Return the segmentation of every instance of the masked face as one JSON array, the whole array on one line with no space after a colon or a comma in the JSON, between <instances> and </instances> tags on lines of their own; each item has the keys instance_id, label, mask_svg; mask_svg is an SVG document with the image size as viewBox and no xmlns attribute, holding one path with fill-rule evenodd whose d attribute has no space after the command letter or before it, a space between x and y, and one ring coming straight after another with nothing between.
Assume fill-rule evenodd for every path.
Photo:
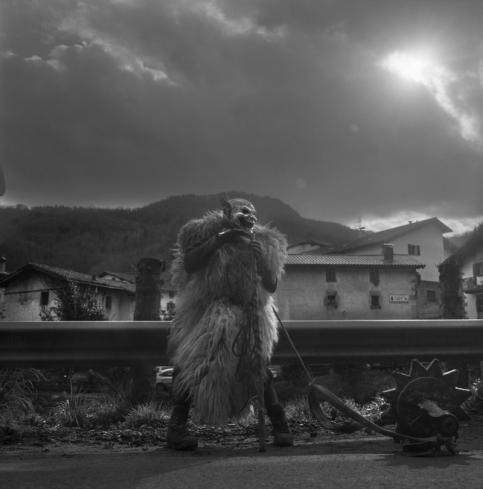
<instances>
[{"instance_id":1,"label":"masked face","mask_svg":"<svg viewBox=\"0 0 483 489\"><path fill-rule=\"evenodd\" d=\"M256 210L252 203L244 199L231 199L225 202L224 207L225 216L227 216L234 226L243 228L249 230L251 230L257 221Z\"/></svg>"}]
</instances>

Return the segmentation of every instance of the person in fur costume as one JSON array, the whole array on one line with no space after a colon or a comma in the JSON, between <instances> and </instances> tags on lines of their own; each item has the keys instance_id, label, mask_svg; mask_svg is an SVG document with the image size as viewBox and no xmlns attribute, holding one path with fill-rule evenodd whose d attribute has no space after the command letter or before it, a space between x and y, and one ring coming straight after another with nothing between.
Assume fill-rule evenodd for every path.
<instances>
[{"instance_id":1,"label":"person in fur costume","mask_svg":"<svg viewBox=\"0 0 483 489\"><path fill-rule=\"evenodd\" d=\"M286 238L276 229L258 224L255 209L252 203L243 199L223 200L223 209L208 212L202 218L189 221L179 231L173 263L171 268L173 283L178 290L177 312L172 324L168 345L174 367L173 384L174 405L168 427L167 441L170 448L182 450L197 448L198 440L187 432L188 413L193 406L193 417L197 422L215 425L223 424L231 417L240 417L245 413L256 392L256 382L263 381L265 408L272 424L275 444L281 446L293 445L293 438L273 385L273 378L267 367L278 337L277 321L275 315L273 293L282 274L286 257ZM254 323L258 331L254 335Z\"/></svg>"}]
</instances>

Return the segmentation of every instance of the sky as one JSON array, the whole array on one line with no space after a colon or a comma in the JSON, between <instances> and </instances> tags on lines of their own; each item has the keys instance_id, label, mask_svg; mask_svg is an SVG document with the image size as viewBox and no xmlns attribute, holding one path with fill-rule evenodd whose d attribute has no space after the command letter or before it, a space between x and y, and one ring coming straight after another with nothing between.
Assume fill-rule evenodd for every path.
<instances>
[{"instance_id":1,"label":"sky","mask_svg":"<svg viewBox=\"0 0 483 489\"><path fill-rule=\"evenodd\" d=\"M376 230L436 215L457 232L470 229L483 220L483 7L481 0L405 0L196 0L1 0L0 23L0 163L7 183L0 205L24 204L126 207L139 206L181 194L208 194L236 190L279 198L307 217Z\"/></svg>"}]
</instances>

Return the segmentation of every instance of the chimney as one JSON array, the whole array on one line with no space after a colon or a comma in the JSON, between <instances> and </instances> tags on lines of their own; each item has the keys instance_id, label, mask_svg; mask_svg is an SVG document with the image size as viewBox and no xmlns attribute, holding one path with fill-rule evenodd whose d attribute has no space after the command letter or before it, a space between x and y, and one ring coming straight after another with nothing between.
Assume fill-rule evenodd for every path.
<instances>
[{"instance_id":1,"label":"chimney","mask_svg":"<svg viewBox=\"0 0 483 489\"><path fill-rule=\"evenodd\" d=\"M1 257L0 258L0 274L6 274L6 263L7 259L3 256Z\"/></svg>"},{"instance_id":2,"label":"chimney","mask_svg":"<svg viewBox=\"0 0 483 489\"><path fill-rule=\"evenodd\" d=\"M394 251L393 244L383 244L382 247L383 260L388 263L392 263L394 258Z\"/></svg>"}]
</instances>

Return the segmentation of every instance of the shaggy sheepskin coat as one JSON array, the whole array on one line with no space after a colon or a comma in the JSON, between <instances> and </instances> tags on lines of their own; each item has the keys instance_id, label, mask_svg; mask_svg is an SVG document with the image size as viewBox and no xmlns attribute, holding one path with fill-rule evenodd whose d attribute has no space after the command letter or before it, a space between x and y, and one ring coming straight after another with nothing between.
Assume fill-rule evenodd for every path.
<instances>
[{"instance_id":1,"label":"shaggy sheepskin coat","mask_svg":"<svg viewBox=\"0 0 483 489\"><path fill-rule=\"evenodd\" d=\"M206 266L190 274L185 271L183 254L231 225L222 212L214 211L207 214L202 218L190 221L182 227L179 233L171 270L174 285L178 290L177 312L171 328L169 344L173 364L179 369L175 381L175 396L189 396L193 404L193 418L199 422L209 424L223 424L231 417L241 416L254 394L253 384L245 373L254 371L255 365L244 365L240 368L240 357L236 352L234 344L241 329L249 327L250 317L258 320L263 360L268 363L278 336L277 322L273 311L274 301L272 295L266 291L254 269L255 265L253 252L248 241L242 239L222 245L211 255ZM286 238L275 229L256 224L254 228L255 238L261 243L263 260L270 272L280 279L286 258ZM247 348L254 348L251 343Z\"/></svg>"}]
</instances>

